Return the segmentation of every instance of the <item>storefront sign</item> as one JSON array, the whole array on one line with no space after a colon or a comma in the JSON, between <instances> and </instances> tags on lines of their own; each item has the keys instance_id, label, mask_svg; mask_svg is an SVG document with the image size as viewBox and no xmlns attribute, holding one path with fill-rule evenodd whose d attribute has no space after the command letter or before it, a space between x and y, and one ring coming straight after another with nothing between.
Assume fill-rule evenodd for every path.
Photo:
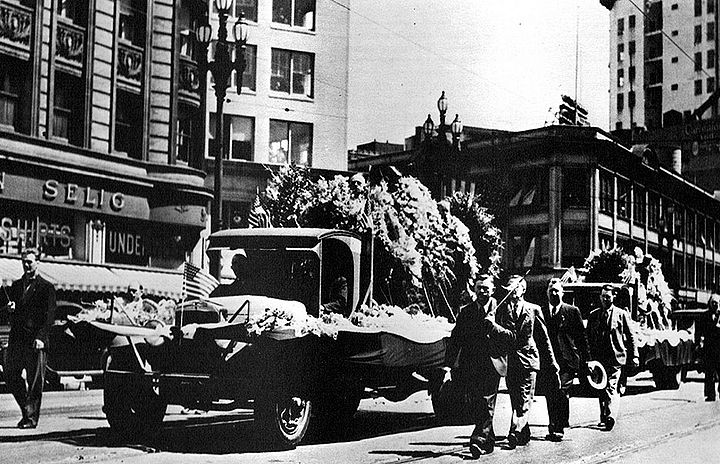
<instances>
[{"instance_id":1,"label":"storefront sign","mask_svg":"<svg viewBox=\"0 0 720 464\"><path fill-rule=\"evenodd\" d=\"M123 255L129 257L144 257L145 255L144 241L142 235L134 233L117 231L109 229L106 235L106 252L115 255Z\"/></svg>"},{"instance_id":2,"label":"storefront sign","mask_svg":"<svg viewBox=\"0 0 720 464\"><path fill-rule=\"evenodd\" d=\"M19 254L23 248L30 246L39 246L45 254L53 256L70 256L72 245L75 239L71 225L63 220L37 217L29 218L4 216L0 220L0 253L7 254Z\"/></svg>"},{"instance_id":3,"label":"storefront sign","mask_svg":"<svg viewBox=\"0 0 720 464\"><path fill-rule=\"evenodd\" d=\"M135 223L124 224L113 222L107 225L105 232L105 258L107 263L128 264L146 266L157 260L168 260L175 261L184 259L184 245L181 236L167 228L161 228L143 225Z\"/></svg>"},{"instance_id":4,"label":"storefront sign","mask_svg":"<svg viewBox=\"0 0 720 464\"><path fill-rule=\"evenodd\" d=\"M102 209L107 206L117 213L125 207L125 198L123 194L119 192L112 193L107 192L103 189L93 189L88 186L82 186L72 183L61 183L56 180L50 179L45 182L43 186L43 199L50 202L61 201L68 205L79 206L85 208Z\"/></svg>"}]
</instances>

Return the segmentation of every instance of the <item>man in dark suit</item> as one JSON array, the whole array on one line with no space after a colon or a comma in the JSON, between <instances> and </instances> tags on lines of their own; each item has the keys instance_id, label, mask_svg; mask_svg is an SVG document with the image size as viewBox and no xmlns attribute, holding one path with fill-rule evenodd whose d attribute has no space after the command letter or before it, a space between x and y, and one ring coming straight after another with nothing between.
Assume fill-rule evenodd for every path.
<instances>
[{"instance_id":1,"label":"man in dark suit","mask_svg":"<svg viewBox=\"0 0 720 464\"><path fill-rule=\"evenodd\" d=\"M236 277L234 281L229 284L222 284L217 287L210 293L209 297L219 297L251 294L253 293L250 285L249 265L249 261L244 252L239 252L232 256L231 264L231 268Z\"/></svg>"},{"instance_id":2,"label":"man in dark suit","mask_svg":"<svg viewBox=\"0 0 720 464\"><path fill-rule=\"evenodd\" d=\"M552 347L559 366L559 388L553 388L549 384L546 393L546 402L549 419L548 434L547 439L553 441L562 441L564 434L564 429L569 426L569 391L577 374L586 370L586 365L589 358L588 344L581 314L578 308L563 302L563 288L561 280L553 277L549 282L547 290L548 304L543 310ZM545 370L543 366L543 375Z\"/></svg>"},{"instance_id":3,"label":"man in dark suit","mask_svg":"<svg viewBox=\"0 0 720 464\"><path fill-rule=\"evenodd\" d=\"M458 369L453 371L453 380L459 383L461 391L467 392L469 399L472 418L475 426L470 439L470 451L474 457L493 452L495 440L493 425L494 412L500 377L505 374L507 348L514 342L514 334L495 323L496 300L492 297L494 285L492 276L483 275L477 279L474 286L474 300L461 310L446 349L446 380L450 380L449 370L457 361Z\"/></svg>"},{"instance_id":4,"label":"man in dark suit","mask_svg":"<svg viewBox=\"0 0 720 464\"><path fill-rule=\"evenodd\" d=\"M699 322L698 327L698 335L702 352L702 359L704 374L704 393L706 401L716 401L716 383L717 385L717 391L720 391L720 383L717 383L720 372L720 294L717 289L711 295L708 301L708 311Z\"/></svg>"},{"instance_id":5,"label":"man in dark suit","mask_svg":"<svg viewBox=\"0 0 720 464\"><path fill-rule=\"evenodd\" d=\"M600 297L601 307L592 311L588 317L587 334L590 354L593 360L600 362L606 371L608 381L606 388L599 392L600 416L600 424L608 431L612 430L616 422L619 396L617 387L620 379L622 366L628 364L635 368L639 366L638 350L634 334L630 324L630 316L627 311L614 305L616 289L611 285L604 285Z\"/></svg>"},{"instance_id":6,"label":"man in dark suit","mask_svg":"<svg viewBox=\"0 0 720 464\"><path fill-rule=\"evenodd\" d=\"M513 449L518 445L528 445L530 438L530 433L528 421L530 409L534 395L537 372L540 368L540 355L534 337L535 315L541 311L538 306L524 300L524 296L527 286L525 279L518 275L513 275L509 279L507 284L504 288L510 292L506 304L499 307L497 313L497 322L503 327L511 331L515 336L515 341L508 354L508 365L506 379L506 383L511 402L512 412L511 422L507 440L509 449Z\"/></svg>"},{"instance_id":7,"label":"man in dark suit","mask_svg":"<svg viewBox=\"0 0 720 464\"><path fill-rule=\"evenodd\" d=\"M38 249L25 249L22 254L23 276L12 284L7 295L9 300L7 306L11 312L9 342L6 361L6 382L22 412L22 418L18 424L19 429L36 428L39 418L47 355L48 339L48 332L53 323L56 304L55 289L51 283L39 276L37 271L39 255ZM26 373L27 382L22 376L23 369Z\"/></svg>"}]
</instances>

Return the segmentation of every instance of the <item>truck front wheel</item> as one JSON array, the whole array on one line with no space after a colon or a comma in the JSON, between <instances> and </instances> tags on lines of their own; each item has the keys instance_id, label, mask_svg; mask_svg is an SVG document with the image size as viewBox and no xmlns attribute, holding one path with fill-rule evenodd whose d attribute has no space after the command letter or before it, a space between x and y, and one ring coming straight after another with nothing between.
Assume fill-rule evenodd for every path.
<instances>
[{"instance_id":1,"label":"truck front wheel","mask_svg":"<svg viewBox=\"0 0 720 464\"><path fill-rule=\"evenodd\" d=\"M309 427L312 410L312 405L310 400L296 396L284 395L273 395L267 394L256 399L254 409L254 418L257 430L261 439L272 446L284 449L291 449L295 447L302 441Z\"/></svg>"}]
</instances>

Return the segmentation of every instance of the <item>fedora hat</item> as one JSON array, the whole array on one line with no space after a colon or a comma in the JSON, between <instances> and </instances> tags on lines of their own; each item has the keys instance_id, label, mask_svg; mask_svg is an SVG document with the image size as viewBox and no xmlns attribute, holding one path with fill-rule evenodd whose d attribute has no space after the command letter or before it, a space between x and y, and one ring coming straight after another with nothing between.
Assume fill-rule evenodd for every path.
<instances>
[{"instance_id":1,"label":"fedora hat","mask_svg":"<svg viewBox=\"0 0 720 464\"><path fill-rule=\"evenodd\" d=\"M515 275L511 275L508 279L507 283L502 287L506 290L511 290L515 288L522 282L524 282L524 277L516 274Z\"/></svg>"},{"instance_id":2,"label":"fedora hat","mask_svg":"<svg viewBox=\"0 0 720 464\"><path fill-rule=\"evenodd\" d=\"M604 389L607 385L607 374L604 368L600 362L596 361L588 361L588 372L587 379L589 384L593 389L600 390Z\"/></svg>"}]
</instances>

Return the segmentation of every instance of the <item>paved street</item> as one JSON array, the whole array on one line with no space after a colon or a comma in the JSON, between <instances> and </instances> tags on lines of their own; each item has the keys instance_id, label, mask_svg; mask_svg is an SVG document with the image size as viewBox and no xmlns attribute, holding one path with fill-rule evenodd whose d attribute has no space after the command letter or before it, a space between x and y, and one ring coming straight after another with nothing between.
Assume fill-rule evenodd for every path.
<instances>
[{"instance_id":1,"label":"paved street","mask_svg":"<svg viewBox=\"0 0 720 464\"><path fill-rule=\"evenodd\" d=\"M43 414L38 430L26 431L13 428L18 419L13 399L7 394L0 395L0 452L4 462L42 463L79 462L172 463L182 462L289 463L345 462L349 463L458 462L470 458L463 445L467 440L472 426L437 426L426 394L419 393L399 404L377 399L364 401L350 428L332 437L310 436L302 446L293 451L269 452L254 447L251 411L242 411L236 414L218 413L183 414L179 407L170 407L163 431L157 439L146 443L126 443L110 432L101 409L102 390L51 392L45 395ZM503 449L504 440L494 454L480 459L487 462L510 463L529 462L578 463L627 462L634 463L657 462L716 462L720 451L716 438L720 432L720 402L710 403L703 402L701 378L694 376L677 391L653 391L651 381L642 374L630 384L629 395L623 398L623 411L615 430L608 432L597 429L597 404L595 398L573 398L572 403L571 428L561 444L544 441L547 421L544 398L537 398L532 415L533 440L529 446L512 451ZM510 415L508 396L502 392L495 423L497 435L504 436Z\"/></svg>"}]
</instances>

